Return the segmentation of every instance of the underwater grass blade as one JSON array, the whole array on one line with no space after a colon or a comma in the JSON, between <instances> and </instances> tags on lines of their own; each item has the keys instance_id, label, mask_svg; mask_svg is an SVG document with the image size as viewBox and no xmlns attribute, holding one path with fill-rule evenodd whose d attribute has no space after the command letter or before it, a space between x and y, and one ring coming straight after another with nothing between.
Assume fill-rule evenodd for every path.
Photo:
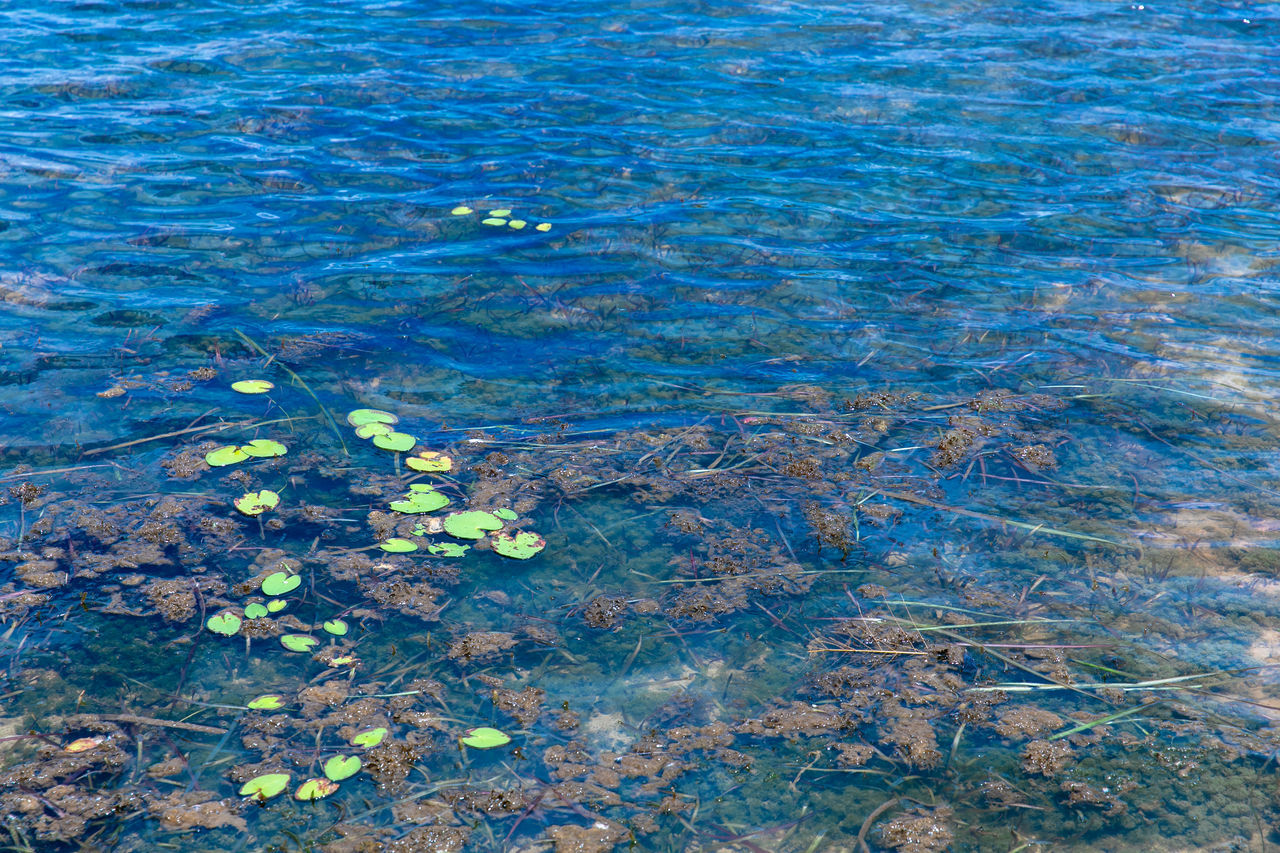
<instances>
[{"instance_id":1,"label":"underwater grass blade","mask_svg":"<svg viewBox=\"0 0 1280 853\"><path fill-rule=\"evenodd\" d=\"M1054 741L1081 732L1088 730L1100 725L1105 725L1141 712L1158 705L1164 704L1163 700L1145 704L1107 715L1098 719L1080 724L1051 736L1047 740Z\"/></svg>"}]
</instances>

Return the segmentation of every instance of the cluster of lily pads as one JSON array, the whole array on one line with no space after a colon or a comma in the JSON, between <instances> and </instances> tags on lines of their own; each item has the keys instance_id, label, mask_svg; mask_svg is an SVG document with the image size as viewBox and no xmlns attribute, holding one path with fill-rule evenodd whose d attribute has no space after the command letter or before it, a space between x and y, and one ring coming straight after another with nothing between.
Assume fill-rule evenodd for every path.
<instances>
[{"instance_id":1,"label":"cluster of lily pads","mask_svg":"<svg viewBox=\"0 0 1280 853\"><path fill-rule=\"evenodd\" d=\"M516 230L521 230L529 224L526 219L512 218L512 210L508 208L498 208L489 210L487 215L481 220L482 224L498 227L506 226ZM471 214L475 212L472 208L461 204L450 211L453 216L461 216ZM541 222L534 226L536 231L545 232L551 230L551 222Z\"/></svg>"},{"instance_id":2,"label":"cluster of lily pads","mask_svg":"<svg viewBox=\"0 0 1280 853\"><path fill-rule=\"evenodd\" d=\"M267 575L260 583L260 591L269 598L265 603L251 602L243 608L242 615L230 610L225 610L208 618L205 625L211 632L229 637L239 633L245 620L262 618L285 609L287 602L283 597L301 586L301 576L292 572L289 564L284 564L283 569ZM297 652L311 651L320 641L308 634L285 634L280 637L280 642L286 649ZM341 637L348 634L350 627L344 619L335 617L322 623L323 630L334 637ZM359 661L352 655L339 655L328 661L331 666L355 665Z\"/></svg>"}]
</instances>

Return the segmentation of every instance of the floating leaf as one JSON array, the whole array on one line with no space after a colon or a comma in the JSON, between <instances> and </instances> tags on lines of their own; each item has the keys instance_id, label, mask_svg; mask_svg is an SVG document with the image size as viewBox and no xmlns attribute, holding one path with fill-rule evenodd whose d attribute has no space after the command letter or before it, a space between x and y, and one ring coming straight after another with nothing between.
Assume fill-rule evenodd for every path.
<instances>
[{"instance_id":1,"label":"floating leaf","mask_svg":"<svg viewBox=\"0 0 1280 853\"><path fill-rule=\"evenodd\" d=\"M335 756L328 759L323 766L324 775L334 782L339 782L355 775L362 768L362 762L358 756Z\"/></svg>"},{"instance_id":2,"label":"floating leaf","mask_svg":"<svg viewBox=\"0 0 1280 853\"><path fill-rule=\"evenodd\" d=\"M246 797L254 797L260 801L264 801L280 794L286 789L291 777L289 773L274 773L257 776L244 783L240 789L239 794Z\"/></svg>"},{"instance_id":3,"label":"floating leaf","mask_svg":"<svg viewBox=\"0 0 1280 853\"><path fill-rule=\"evenodd\" d=\"M478 539L484 536L486 531L498 530L502 528L503 522L496 516L488 512L473 510L450 514L443 519L443 527L445 532L457 538Z\"/></svg>"},{"instance_id":4,"label":"floating leaf","mask_svg":"<svg viewBox=\"0 0 1280 853\"><path fill-rule=\"evenodd\" d=\"M456 216L469 214L473 212L473 210L466 206L457 206L451 210L451 214Z\"/></svg>"},{"instance_id":5,"label":"floating leaf","mask_svg":"<svg viewBox=\"0 0 1280 853\"><path fill-rule=\"evenodd\" d=\"M446 472L452 469L453 461L450 457L443 455L436 451L423 451L415 456L406 459L406 465L413 470L424 472Z\"/></svg>"},{"instance_id":6,"label":"floating leaf","mask_svg":"<svg viewBox=\"0 0 1280 853\"><path fill-rule=\"evenodd\" d=\"M426 528L420 523L411 531L412 535L420 537L425 536L428 532Z\"/></svg>"},{"instance_id":7,"label":"floating leaf","mask_svg":"<svg viewBox=\"0 0 1280 853\"><path fill-rule=\"evenodd\" d=\"M284 456L287 452L287 447L279 442L267 439L255 439L238 448L245 454L251 457L266 458Z\"/></svg>"},{"instance_id":8,"label":"floating leaf","mask_svg":"<svg viewBox=\"0 0 1280 853\"><path fill-rule=\"evenodd\" d=\"M276 710L284 707L285 702L282 696L275 694L267 694L256 698L247 703L247 708L258 710Z\"/></svg>"},{"instance_id":9,"label":"floating leaf","mask_svg":"<svg viewBox=\"0 0 1280 853\"><path fill-rule=\"evenodd\" d=\"M510 215L512 211L509 209L495 209L489 211L488 215L491 217L506 217Z\"/></svg>"},{"instance_id":10,"label":"floating leaf","mask_svg":"<svg viewBox=\"0 0 1280 853\"><path fill-rule=\"evenodd\" d=\"M480 727L469 730L461 739L462 743L473 748L482 749L501 747L511 742L511 738L502 731L487 727Z\"/></svg>"},{"instance_id":11,"label":"floating leaf","mask_svg":"<svg viewBox=\"0 0 1280 853\"><path fill-rule=\"evenodd\" d=\"M337 791L339 787L337 783L324 778L314 778L306 781L297 789L294 795L295 799L301 801L314 801L328 796Z\"/></svg>"},{"instance_id":12,"label":"floating leaf","mask_svg":"<svg viewBox=\"0 0 1280 853\"><path fill-rule=\"evenodd\" d=\"M302 580L301 576L284 571L277 571L267 576L262 580L261 589L264 594L270 596L282 596L298 588Z\"/></svg>"},{"instance_id":13,"label":"floating leaf","mask_svg":"<svg viewBox=\"0 0 1280 853\"><path fill-rule=\"evenodd\" d=\"M512 510L508 508L501 508L493 510L493 514L499 518L508 521L515 521L519 516Z\"/></svg>"},{"instance_id":14,"label":"floating leaf","mask_svg":"<svg viewBox=\"0 0 1280 853\"><path fill-rule=\"evenodd\" d=\"M383 423L369 423L358 426L355 432L356 436L362 439L369 439L379 435L388 435L395 431L391 425Z\"/></svg>"},{"instance_id":15,"label":"floating leaf","mask_svg":"<svg viewBox=\"0 0 1280 853\"><path fill-rule=\"evenodd\" d=\"M544 222L539 224L534 228L538 231L543 232L549 231L552 227L550 223Z\"/></svg>"},{"instance_id":16,"label":"floating leaf","mask_svg":"<svg viewBox=\"0 0 1280 853\"><path fill-rule=\"evenodd\" d=\"M207 453L204 460L212 467L221 467L242 462L251 457L240 448L233 446L221 446Z\"/></svg>"},{"instance_id":17,"label":"floating leaf","mask_svg":"<svg viewBox=\"0 0 1280 853\"><path fill-rule=\"evenodd\" d=\"M416 438L409 434L398 432L392 432L385 435L375 435L372 441L374 445L382 449L400 452L411 451L416 443Z\"/></svg>"},{"instance_id":18,"label":"floating leaf","mask_svg":"<svg viewBox=\"0 0 1280 853\"><path fill-rule=\"evenodd\" d=\"M449 499L444 495L433 490L429 491L415 490L403 499L391 503L390 508L395 511L408 514L431 512L440 509L449 504Z\"/></svg>"},{"instance_id":19,"label":"floating leaf","mask_svg":"<svg viewBox=\"0 0 1280 853\"><path fill-rule=\"evenodd\" d=\"M280 640L282 645L289 650L297 652L305 652L311 650L319 641L312 636L299 634L286 634L281 636Z\"/></svg>"},{"instance_id":20,"label":"floating leaf","mask_svg":"<svg viewBox=\"0 0 1280 853\"><path fill-rule=\"evenodd\" d=\"M237 509L244 514L251 516L259 515L268 510L273 509L279 504L279 496L276 492L269 490L263 490L258 492L247 493L240 498L235 499L234 504Z\"/></svg>"},{"instance_id":21,"label":"floating leaf","mask_svg":"<svg viewBox=\"0 0 1280 853\"><path fill-rule=\"evenodd\" d=\"M527 224L526 220L512 219L507 224L512 228L518 230L523 229Z\"/></svg>"},{"instance_id":22,"label":"floating leaf","mask_svg":"<svg viewBox=\"0 0 1280 853\"><path fill-rule=\"evenodd\" d=\"M378 727L363 731L352 737L351 742L353 745L367 748L373 748L380 744L389 731L384 727Z\"/></svg>"},{"instance_id":23,"label":"floating leaf","mask_svg":"<svg viewBox=\"0 0 1280 853\"><path fill-rule=\"evenodd\" d=\"M349 655L344 655L333 658L327 662L330 667L335 667L358 664L358 660L355 656Z\"/></svg>"},{"instance_id":24,"label":"floating leaf","mask_svg":"<svg viewBox=\"0 0 1280 853\"><path fill-rule=\"evenodd\" d=\"M381 549L389 553L408 553L418 550L418 545L408 540L400 538L391 538L380 544Z\"/></svg>"},{"instance_id":25,"label":"floating leaf","mask_svg":"<svg viewBox=\"0 0 1280 853\"><path fill-rule=\"evenodd\" d=\"M249 619L255 619L264 617L268 615L269 611L267 607L261 603L255 602L247 605L244 609L244 618Z\"/></svg>"},{"instance_id":26,"label":"floating leaf","mask_svg":"<svg viewBox=\"0 0 1280 853\"><path fill-rule=\"evenodd\" d=\"M432 543L427 546L428 552L434 555L448 557L463 557L471 546L454 543Z\"/></svg>"},{"instance_id":27,"label":"floating leaf","mask_svg":"<svg viewBox=\"0 0 1280 853\"><path fill-rule=\"evenodd\" d=\"M65 752L72 753L82 753L94 749L99 746L104 742L104 738L100 737L84 737L73 740L63 748Z\"/></svg>"},{"instance_id":28,"label":"floating leaf","mask_svg":"<svg viewBox=\"0 0 1280 853\"><path fill-rule=\"evenodd\" d=\"M347 634L349 629L348 623L344 620L340 619L335 619L324 622L322 626L325 631L335 636L343 636Z\"/></svg>"},{"instance_id":29,"label":"floating leaf","mask_svg":"<svg viewBox=\"0 0 1280 853\"><path fill-rule=\"evenodd\" d=\"M500 218L490 217L482 220L482 224L494 226L502 226L507 224L507 220Z\"/></svg>"},{"instance_id":30,"label":"floating leaf","mask_svg":"<svg viewBox=\"0 0 1280 853\"><path fill-rule=\"evenodd\" d=\"M373 409L363 408L354 410L348 413L347 420L351 426L356 427L370 423L381 423L393 425L399 423L399 417L389 412Z\"/></svg>"},{"instance_id":31,"label":"floating leaf","mask_svg":"<svg viewBox=\"0 0 1280 853\"><path fill-rule=\"evenodd\" d=\"M515 559L529 559L544 549L546 544L542 537L532 532L518 532L513 536L503 531L494 535L491 539L493 550L503 556Z\"/></svg>"},{"instance_id":32,"label":"floating leaf","mask_svg":"<svg viewBox=\"0 0 1280 853\"><path fill-rule=\"evenodd\" d=\"M233 613L228 612L224 612L211 617L206 622L206 627L212 632L226 636L232 636L238 632L242 624L241 618Z\"/></svg>"},{"instance_id":33,"label":"floating leaf","mask_svg":"<svg viewBox=\"0 0 1280 853\"><path fill-rule=\"evenodd\" d=\"M232 390L245 394L261 394L266 393L274 388L274 384L266 380L241 380L231 384Z\"/></svg>"},{"instance_id":34,"label":"floating leaf","mask_svg":"<svg viewBox=\"0 0 1280 853\"><path fill-rule=\"evenodd\" d=\"M266 606L268 611L271 613L275 613L283 610L287 606L287 602L281 599L273 599L268 601Z\"/></svg>"}]
</instances>

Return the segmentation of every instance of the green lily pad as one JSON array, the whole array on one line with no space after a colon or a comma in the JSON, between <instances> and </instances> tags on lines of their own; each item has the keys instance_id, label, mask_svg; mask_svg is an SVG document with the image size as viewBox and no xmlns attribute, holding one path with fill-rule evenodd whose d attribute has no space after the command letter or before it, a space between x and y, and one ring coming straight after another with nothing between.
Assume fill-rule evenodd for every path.
<instances>
[{"instance_id":1,"label":"green lily pad","mask_svg":"<svg viewBox=\"0 0 1280 853\"><path fill-rule=\"evenodd\" d=\"M235 507L244 514L251 516L259 515L268 510L273 509L279 504L279 496L276 492L269 490L263 490L258 492L250 492L234 500Z\"/></svg>"},{"instance_id":2,"label":"green lily pad","mask_svg":"<svg viewBox=\"0 0 1280 853\"><path fill-rule=\"evenodd\" d=\"M242 446L238 449L249 457L267 458L282 456L287 453L287 447L279 442L267 439L255 439Z\"/></svg>"},{"instance_id":3,"label":"green lily pad","mask_svg":"<svg viewBox=\"0 0 1280 853\"><path fill-rule=\"evenodd\" d=\"M254 619L266 617L269 613L268 608L263 603L254 602L245 606L244 611L244 619Z\"/></svg>"},{"instance_id":4,"label":"green lily pad","mask_svg":"<svg viewBox=\"0 0 1280 853\"><path fill-rule=\"evenodd\" d=\"M478 727L468 731L466 735L460 739L463 744L478 749L485 749L503 746L511 742L511 737L499 730L487 727Z\"/></svg>"},{"instance_id":5,"label":"green lily pad","mask_svg":"<svg viewBox=\"0 0 1280 853\"><path fill-rule=\"evenodd\" d=\"M503 208L499 209L490 210L488 214L491 217L506 217L510 215L512 210Z\"/></svg>"},{"instance_id":6,"label":"green lily pad","mask_svg":"<svg viewBox=\"0 0 1280 853\"><path fill-rule=\"evenodd\" d=\"M362 764L361 759L356 756L335 756L328 759L323 766L324 775L334 782L339 782L353 776L360 771Z\"/></svg>"},{"instance_id":7,"label":"green lily pad","mask_svg":"<svg viewBox=\"0 0 1280 853\"><path fill-rule=\"evenodd\" d=\"M451 214L456 216L460 215L464 215L474 212L471 208L464 205L455 207L451 210Z\"/></svg>"},{"instance_id":8,"label":"green lily pad","mask_svg":"<svg viewBox=\"0 0 1280 853\"><path fill-rule=\"evenodd\" d=\"M542 232L550 231L551 227L551 223L542 222L535 226L535 230Z\"/></svg>"},{"instance_id":9,"label":"green lily pad","mask_svg":"<svg viewBox=\"0 0 1280 853\"><path fill-rule=\"evenodd\" d=\"M334 619L324 622L322 626L325 631L335 636L344 636L348 633L349 627L347 621L340 619Z\"/></svg>"},{"instance_id":10,"label":"green lily pad","mask_svg":"<svg viewBox=\"0 0 1280 853\"><path fill-rule=\"evenodd\" d=\"M299 652L304 652L309 651L318 643L317 639L309 635L293 634L285 634L280 637L281 644L286 648L292 651Z\"/></svg>"},{"instance_id":11,"label":"green lily pad","mask_svg":"<svg viewBox=\"0 0 1280 853\"><path fill-rule=\"evenodd\" d=\"M205 460L211 467L221 467L242 462L250 458L241 448L233 446L223 446L206 453Z\"/></svg>"},{"instance_id":12,"label":"green lily pad","mask_svg":"<svg viewBox=\"0 0 1280 853\"><path fill-rule=\"evenodd\" d=\"M389 731L384 727L378 727L363 731L352 737L351 742L353 745L367 748L373 748L380 744Z\"/></svg>"},{"instance_id":13,"label":"green lily pad","mask_svg":"<svg viewBox=\"0 0 1280 853\"><path fill-rule=\"evenodd\" d=\"M500 530L503 525L503 521L491 513L476 510L453 513L444 517L443 522L444 531L455 538L478 539L484 536L487 531Z\"/></svg>"},{"instance_id":14,"label":"green lily pad","mask_svg":"<svg viewBox=\"0 0 1280 853\"><path fill-rule=\"evenodd\" d=\"M372 440L373 444L382 449L399 452L406 452L413 449L417 439L407 433L395 432L384 435L375 435Z\"/></svg>"},{"instance_id":15,"label":"green lily pad","mask_svg":"<svg viewBox=\"0 0 1280 853\"><path fill-rule=\"evenodd\" d=\"M507 220L502 218L493 217L489 217L482 220L482 224L493 226L502 226L507 224Z\"/></svg>"},{"instance_id":16,"label":"green lily pad","mask_svg":"<svg viewBox=\"0 0 1280 853\"><path fill-rule=\"evenodd\" d=\"M354 665L358 663L358 659L352 655L343 655L341 656L335 657L328 661L328 665L331 667L336 667L350 665Z\"/></svg>"},{"instance_id":17,"label":"green lily pad","mask_svg":"<svg viewBox=\"0 0 1280 853\"><path fill-rule=\"evenodd\" d=\"M339 787L337 783L325 778L314 778L306 781L297 789L294 795L295 799L301 801L314 801L328 796L337 791Z\"/></svg>"},{"instance_id":18,"label":"green lily pad","mask_svg":"<svg viewBox=\"0 0 1280 853\"><path fill-rule=\"evenodd\" d=\"M283 571L277 571L265 577L261 584L261 589L264 594L270 596L282 596L298 588L302 580L301 576Z\"/></svg>"},{"instance_id":19,"label":"green lily pad","mask_svg":"<svg viewBox=\"0 0 1280 853\"><path fill-rule=\"evenodd\" d=\"M408 540L400 538L392 538L385 541L380 545L381 549L389 553L408 553L418 550L418 545Z\"/></svg>"},{"instance_id":20,"label":"green lily pad","mask_svg":"<svg viewBox=\"0 0 1280 853\"><path fill-rule=\"evenodd\" d=\"M355 435L362 439L369 439L379 435L387 435L394 432L394 428L388 424L375 422L362 425L356 428Z\"/></svg>"},{"instance_id":21,"label":"green lily pad","mask_svg":"<svg viewBox=\"0 0 1280 853\"><path fill-rule=\"evenodd\" d=\"M275 694L267 694L256 698L247 703L247 708L258 710L276 710L284 707L285 702L282 696Z\"/></svg>"},{"instance_id":22,"label":"green lily pad","mask_svg":"<svg viewBox=\"0 0 1280 853\"><path fill-rule=\"evenodd\" d=\"M421 537L427 535L428 531L420 522L411 532L413 536Z\"/></svg>"},{"instance_id":23,"label":"green lily pad","mask_svg":"<svg viewBox=\"0 0 1280 853\"><path fill-rule=\"evenodd\" d=\"M403 499L390 503L390 508L395 511L408 514L431 512L442 508L448 505L450 501L445 495L435 491L415 490Z\"/></svg>"},{"instance_id":24,"label":"green lily pad","mask_svg":"<svg viewBox=\"0 0 1280 853\"><path fill-rule=\"evenodd\" d=\"M470 546L456 543L432 543L427 546L427 551L434 555L446 557L462 557L470 548Z\"/></svg>"},{"instance_id":25,"label":"green lily pad","mask_svg":"<svg viewBox=\"0 0 1280 853\"><path fill-rule=\"evenodd\" d=\"M515 521L519 515L509 508L500 508L493 510L493 514L499 518L508 521Z\"/></svg>"},{"instance_id":26,"label":"green lily pad","mask_svg":"<svg viewBox=\"0 0 1280 853\"><path fill-rule=\"evenodd\" d=\"M356 427L370 423L380 423L393 425L399 422L398 416L386 411L364 408L354 410L348 413L347 420L351 426Z\"/></svg>"},{"instance_id":27,"label":"green lily pad","mask_svg":"<svg viewBox=\"0 0 1280 853\"><path fill-rule=\"evenodd\" d=\"M523 229L528 223L524 220L516 219L512 219L507 223L509 227L518 230Z\"/></svg>"},{"instance_id":28,"label":"green lily pad","mask_svg":"<svg viewBox=\"0 0 1280 853\"><path fill-rule=\"evenodd\" d=\"M503 531L494 535L491 540L493 550L500 555L515 559L529 559L544 549L546 544L544 539L536 533L530 532L518 532L513 536Z\"/></svg>"},{"instance_id":29,"label":"green lily pad","mask_svg":"<svg viewBox=\"0 0 1280 853\"><path fill-rule=\"evenodd\" d=\"M233 636L239 631L242 624L241 618L234 613L225 612L209 617L205 626L212 632L226 636Z\"/></svg>"},{"instance_id":30,"label":"green lily pad","mask_svg":"<svg viewBox=\"0 0 1280 853\"><path fill-rule=\"evenodd\" d=\"M231 384L232 390L245 394L260 394L267 393L275 387L272 382L265 380L241 380Z\"/></svg>"},{"instance_id":31,"label":"green lily pad","mask_svg":"<svg viewBox=\"0 0 1280 853\"><path fill-rule=\"evenodd\" d=\"M411 469L422 472L430 472L437 473L452 470L453 462L451 458L436 451L422 451L417 454L406 459L406 465Z\"/></svg>"},{"instance_id":32,"label":"green lily pad","mask_svg":"<svg viewBox=\"0 0 1280 853\"><path fill-rule=\"evenodd\" d=\"M260 801L264 801L280 794L286 789L291 777L290 773L272 773L258 776L246 781L239 790L240 796L256 798Z\"/></svg>"},{"instance_id":33,"label":"green lily pad","mask_svg":"<svg viewBox=\"0 0 1280 853\"><path fill-rule=\"evenodd\" d=\"M266 606L268 611L271 613L276 613L283 610L287 606L287 602L282 599L273 599L268 601Z\"/></svg>"}]
</instances>

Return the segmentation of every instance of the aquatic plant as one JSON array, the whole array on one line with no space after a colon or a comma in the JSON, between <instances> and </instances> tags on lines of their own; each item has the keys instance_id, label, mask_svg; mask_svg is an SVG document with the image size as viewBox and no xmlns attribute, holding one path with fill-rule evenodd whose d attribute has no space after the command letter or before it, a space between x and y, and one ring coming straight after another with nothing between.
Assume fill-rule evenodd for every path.
<instances>
[{"instance_id":1,"label":"aquatic plant","mask_svg":"<svg viewBox=\"0 0 1280 853\"><path fill-rule=\"evenodd\" d=\"M410 469L422 472L441 473L450 471L453 466L453 460L437 451L430 451L424 450L413 456L406 458L405 463Z\"/></svg>"},{"instance_id":2,"label":"aquatic plant","mask_svg":"<svg viewBox=\"0 0 1280 853\"><path fill-rule=\"evenodd\" d=\"M242 380L234 382L230 386L233 390L243 394L252 395L267 393L275 387L273 383L267 380L255 379L253 380Z\"/></svg>"},{"instance_id":3,"label":"aquatic plant","mask_svg":"<svg viewBox=\"0 0 1280 853\"><path fill-rule=\"evenodd\" d=\"M302 580L301 576L287 571L276 571L264 577L260 585L261 591L266 595L275 597L284 595L298 588Z\"/></svg>"},{"instance_id":4,"label":"aquatic plant","mask_svg":"<svg viewBox=\"0 0 1280 853\"><path fill-rule=\"evenodd\" d=\"M492 549L502 556L523 560L530 559L545 548L545 540L540 536L531 532L517 532L514 536L504 532L499 532L491 538Z\"/></svg>"},{"instance_id":5,"label":"aquatic plant","mask_svg":"<svg viewBox=\"0 0 1280 853\"><path fill-rule=\"evenodd\" d=\"M389 553L408 553L418 550L418 545L411 541L401 538L390 538L380 544L381 549Z\"/></svg>"},{"instance_id":6,"label":"aquatic plant","mask_svg":"<svg viewBox=\"0 0 1280 853\"><path fill-rule=\"evenodd\" d=\"M303 782L295 792L294 799L301 801L313 801L327 797L336 792L339 788L338 784L326 778L312 778Z\"/></svg>"},{"instance_id":7,"label":"aquatic plant","mask_svg":"<svg viewBox=\"0 0 1280 853\"><path fill-rule=\"evenodd\" d=\"M242 624L241 618L232 612L223 612L210 617L206 620L206 626L211 632L227 636L232 636L238 632Z\"/></svg>"},{"instance_id":8,"label":"aquatic plant","mask_svg":"<svg viewBox=\"0 0 1280 853\"><path fill-rule=\"evenodd\" d=\"M276 710L284 707L285 702L283 697L277 694L267 694L258 697L248 702L246 707L256 710Z\"/></svg>"},{"instance_id":9,"label":"aquatic plant","mask_svg":"<svg viewBox=\"0 0 1280 853\"><path fill-rule=\"evenodd\" d=\"M414 514L432 512L447 506L451 501L442 493L426 488L412 490L404 499L390 503L390 508L397 512L408 514Z\"/></svg>"},{"instance_id":10,"label":"aquatic plant","mask_svg":"<svg viewBox=\"0 0 1280 853\"><path fill-rule=\"evenodd\" d=\"M356 756L339 756L328 758L323 765L323 771L326 777L334 782L340 782L353 776L360 771L362 764L361 759Z\"/></svg>"},{"instance_id":11,"label":"aquatic plant","mask_svg":"<svg viewBox=\"0 0 1280 853\"><path fill-rule=\"evenodd\" d=\"M246 605L244 609L244 618L249 620L261 618L268 616L270 612L265 604L257 602L253 602Z\"/></svg>"},{"instance_id":12,"label":"aquatic plant","mask_svg":"<svg viewBox=\"0 0 1280 853\"><path fill-rule=\"evenodd\" d=\"M223 467L247 460L249 456L243 449L237 446L222 446L208 452L205 457L206 463L213 467Z\"/></svg>"},{"instance_id":13,"label":"aquatic plant","mask_svg":"<svg viewBox=\"0 0 1280 853\"><path fill-rule=\"evenodd\" d=\"M327 632L335 636L344 636L348 633L349 627L346 621L342 619L333 619L324 622L321 627Z\"/></svg>"},{"instance_id":14,"label":"aquatic plant","mask_svg":"<svg viewBox=\"0 0 1280 853\"><path fill-rule=\"evenodd\" d=\"M489 749L503 746L511 742L511 737L500 730L489 727L478 727L469 730L460 738L460 742L467 746L478 749Z\"/></svg>"},{"instance_id":15,"label":"aquatic plant","mask_svg":"<svg viewBox=\"0 0 1280 853\"><path fill-rule=\"evenodd\" d=\"M445 543L432 543L427 545L427 551L432 554L437 556L452 557L462 557L470 548L470 546L447 542Z\"/></svg>"},{"instance_id":16,"label":"aquatic plant","mask_svg":"<svg viewBox=\"0 0 1280 853\"><path fill-rule=\"evenodd\" d=\"M245 782L239 790L240 796L253 798L259 801L264 801L280 794L286 789L291 778L291 773L270 773L254 777Z\"/></svg>"},{"instance_id":17,"label":"aquatic plant","mask_svg":"<svg viewBox=\"0 0 1280 853\"><path fill-rule=\"evenodd\" d=\"M392 432L385 434L377 434L372 437L372 443L382 449L397 452L406 452L412 450L417 440L411 435L400 432Z\"/></svg>"},{"instance_id":18,"label":"aquatic plant","mask_svg":"<svg viewBox=\"0 0 1280 853\"><path fill-rule=\"evenodd\" d=\"M381 743L388 733L387 727L376 727L359 732L353 736L350 741L352 745L367 748L372 748Z\"/></svg>"},{"instance_id":19,"label":"aquatic plant","mask_svg":"<svg viewBox=\"0 0 1280 853\"><path fill-rule=\"evenodd\" d=\"M280 636L280 641L283 646L291 651L300 652L306 652L311 650L318 644L318 640L310 635L296 634L285 634Z\"/></svg>"},{"instance_id":20,"label":"aquatic plant","mask_svg":"<svg viewBox=\"0 0 1280 853\"><path fill-rule=\"evenodd\" d=\"M396 425L400 420L395 414L381 410L366 408L351 410L347 416L347 422L354 427L359 427L363 425L377 423L389 425Z\"/></svg>"},{"instance_id":21,"label":"aquatic plant","mask_svg":"<svg viewBox=\"0 0 1280 853\"><path fill-rule=\"evenodd\" d=\"M471 539L481 539L487 532L502 529L503 521L492 513L476 510L471 510L448 514L443 518L443 531L456 538Z\"/></svg>"},{"instance_id":22,"label":"aquatic plant","mask_svg":"<svg viewBox=\"0 0 1280 853\"><path fill-rule=\"evenodd\" d=\"M279 504L279 496L276 492L269 490L247 493L241 497L234 500L234 507L245 515L255 516L274 508Z\"/></svg>"}]
</instances>

